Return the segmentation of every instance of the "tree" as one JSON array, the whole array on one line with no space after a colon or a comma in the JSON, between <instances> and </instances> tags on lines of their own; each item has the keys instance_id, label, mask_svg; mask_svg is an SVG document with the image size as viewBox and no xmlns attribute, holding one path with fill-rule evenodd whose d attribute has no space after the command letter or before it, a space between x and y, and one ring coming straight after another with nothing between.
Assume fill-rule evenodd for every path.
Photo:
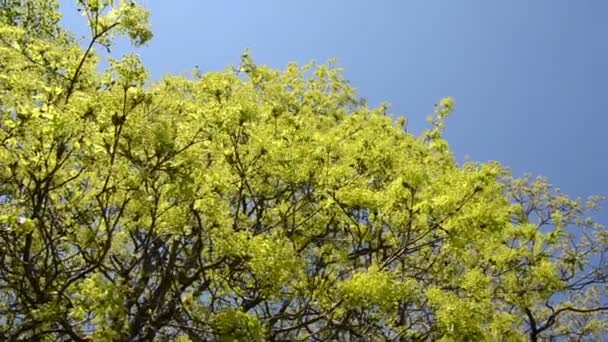
<instances>
[{"instance_id":1,"label":"tree","mask_svg":"<svg viewBox=\"0 0 608 342\"><path fill-rule=\"evenodd\" d=\"M515 178L499 163L456 163L442 134L445 119L455 106L451 97L439 101L428 130L417 137L406 131L404 118L393 121L384 106L370 110L332 65L290 65L281 72L256 64L245 54L239 67L190 78L174 76L150 83L145 66L135 54L111 60L106 71L98 72L99 46L109 49L116 34L126 34L137 46L151 39L146 10L131 1L79 0L80 8L90 25L91 37L82 50L73 35L60 27L56 2L46 0L4 0L0 18L0 340L189 341L222 340L532 340L601 338L607 332L608 231L588 217L601 198L570 199L542 178Z\"/></svg>"}]
</instances>

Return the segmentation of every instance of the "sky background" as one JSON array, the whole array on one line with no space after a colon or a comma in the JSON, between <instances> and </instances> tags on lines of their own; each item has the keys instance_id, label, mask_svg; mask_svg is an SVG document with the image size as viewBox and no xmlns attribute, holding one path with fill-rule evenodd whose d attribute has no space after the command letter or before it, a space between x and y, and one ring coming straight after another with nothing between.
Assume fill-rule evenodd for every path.
<instances>
[{"instance_id":1,"label":"sky background","mask_svg":"<svg viewBox=\"0 0 608 342\"><path fill-rule=\"evenodd\" d=\"M459 0L312 0L304 1L258 0L205 1L195 0L143 0L150 11L155 38L145 47L136 49L154 77L191 71L196 64L203 71L222 70L229 64L237 65L243 50L250 48L255 62L281 68L291 61L303 63L313 60L322 62L336 56L347 78L369 104L391 103L391 113L408 117L408 130L418 133L427 126L425 120L441 97L455 96L456 112L448 119L446 137L459 161L469 158L475 161L496 160L510 167L517 176L527 172L547 176L552 183L573 196L608 195L608 64L608 0L513 0L509 1ZM74 0L61 0L65 26L81 34L86 33L84 18L77 14ZM599 215L603 224L608 224L608 202ZM119 54L132 49L123 44L114 53Z\"/></svg>"}]
</instances>

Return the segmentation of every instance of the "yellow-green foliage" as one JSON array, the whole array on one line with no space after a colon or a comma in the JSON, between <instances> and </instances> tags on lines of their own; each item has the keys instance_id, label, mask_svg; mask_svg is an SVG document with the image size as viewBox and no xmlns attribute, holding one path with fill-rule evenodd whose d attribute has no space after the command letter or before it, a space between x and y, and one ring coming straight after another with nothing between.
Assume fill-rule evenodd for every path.
<instances>
[{"instance_id":1,"label":"yellow-green foliage","mask_svg":"<svg viewBox=\"0 0 608 342\"><path fill-rule=\"evenodd\" d=\"M596 197L587 202L566 197L542 178L513 178L499 163L456 163L444 138L445 120L455 107L452 97L439 100L427 130L418 137L406 131L406 118L392 119L385 106L369 109L333 64L289 64L283 71L256 64L246 52L239 67L192 77L170 76L152 83L144 62L135 54L110 57L107 69L99 72L99 62L117 35L126 35L137 47L152 38L146 9L131 1L87 0L78 1L93 34L83 48L59 25L56 1L3 1L0 24L0 340L177 340L389 340L502 341L580 336L599 338L606 330L606 267L602 263L608 244L607 230L587 217L587 212L597 207Z\"/></svg>"}]
</instances>

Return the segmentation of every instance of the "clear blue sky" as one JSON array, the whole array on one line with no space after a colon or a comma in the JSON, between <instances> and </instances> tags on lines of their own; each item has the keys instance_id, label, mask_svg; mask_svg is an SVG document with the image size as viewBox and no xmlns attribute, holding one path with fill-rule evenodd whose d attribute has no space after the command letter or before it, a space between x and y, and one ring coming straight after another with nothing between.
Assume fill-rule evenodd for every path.
<instances>
[{"instance_id":1,"label":"clear blue sky","mask_svg":"<svg viewBox=\"0 0 608 342\"><path fill-rule=\"evenodd\" d=\"M517 176L527 172L545 175L565 192L577 196L596 194L608 195L608 55L608 0L514 0L508 1L436 0L311 0L307 1L251 0L213 1L185 0L179 1L143 0L150 10L155 38L144 48L138 51L156 79L165 74L189 71L197 64L203 71L223 69L227 64L238 64L240 54L249 47L256 62L282 68L289 61L307 62L337 57L352 85L373 105L386 101L392 103L392 113L407 115L413 132L420 132L425 125L425 119L439 98L450 95L457 99L457 112L449 119L446 136L459 160L467 156L476 161L496 160L511 167ZM73 0L61 0L65 26L83 33L84 20L76 13ZM603 223L608 223L608 202L600 215Z\"/></svg>"}]
</instances>

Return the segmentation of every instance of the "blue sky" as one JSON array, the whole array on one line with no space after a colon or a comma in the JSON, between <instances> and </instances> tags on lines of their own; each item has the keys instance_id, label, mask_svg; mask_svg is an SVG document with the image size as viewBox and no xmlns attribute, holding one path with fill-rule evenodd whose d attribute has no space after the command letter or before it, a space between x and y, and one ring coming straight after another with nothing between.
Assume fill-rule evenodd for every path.
<instances>
[{"instance_id":1,"label":"blue sky","mask_svg":"<svg viewBox=\"0 0 608 342\"><path fill-rule=\"evenodd\" d=\"M282 68L289 61L307 62L311 60L324 61L332 57L337 57L347 79L372 106L385 101L392 103L391 112L408 116L410 131L419 132L426 126L425 119L440 98L448 95L456 98L457 110L448 121L446 136L459 160L467 156L476 161L496 160L511 167L517 176L527 172L548 176L552 183L573 196L608 195L608 84L608 0L512 0L508 1L438 0L334 0L282 1L278 0L180 1L143 0L150 11L155 38L145 47L137 49L154 77L188 71L197 65L204 71L224 69L228 64L238 64L240 54L249 47L256 62ZM79 32L84 32L84 20L75 12L74 0L61 0L65 26ZM603 223L608 223L608 202L600 215ZM123 46L117 52L130 50Z\"/></svg>"}]
</instances>

